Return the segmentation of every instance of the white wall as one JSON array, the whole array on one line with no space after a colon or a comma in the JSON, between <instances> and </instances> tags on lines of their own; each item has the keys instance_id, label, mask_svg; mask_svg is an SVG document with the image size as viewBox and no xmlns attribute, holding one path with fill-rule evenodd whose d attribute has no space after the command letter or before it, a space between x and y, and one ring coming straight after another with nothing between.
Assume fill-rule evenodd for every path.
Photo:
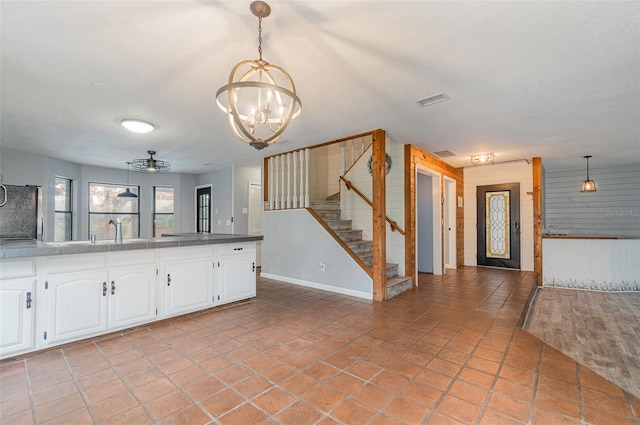
<instances>
[{"instance_id":1,"label":"white wall","mask_svg":"<svg viewBox=\"0 0 640 425\"><path fill-rule=\"evenodd\" d=\"M14 149L2 148L0 152L0 172L5 184L23 185L28 184L41 186L43 190L43 203L45 210L45 240L52 241L54 237L54 225L55 177L58 176L72 179L74 199L73 206L73 240L88 240L88 182L97 182L127 185L127 169L115 169L78 164ZM193 231L194 223L194 209L193 196L187 192L193 191L195 176L190 174L170 173L151 174L130 172L130 184L140 186L139 208L140 212L140 238L152 238L153 186L170 186L175 188L175 207L174 216L176 232L184 232Z\"/></svg>"},{"instance_id":2,"label":"white wall","mask_svg":"<svg viewBox=\"0 0 640 425\"><path fill-rule=\"evenodd\" d=\"M296 284L369 299L372 299L372 280L358 265L305 209L292 209L288 210L264 211L262 218L262 225L264 237L262 244L262 265L261 276ZM321 261L325 266L325 270L321 271Z\"/></svg>"},{"instance_id":3,"label":"white wall","mask_svg":"<svg viewBox=\"0 0 640 425\"><path fill-rule=\"evenodd\" d=\"M606 168L590 167L590 178L596 182L597 192L580 192L581 182L586 179L586 160L573 167L553 167L545 166L543 223L546 231L553 233L564 233L575 235L640 236L640 163L624 164Z\"/></svg>"},{"instance_id":4,"label":"white wall","mask_svg":"<svg viewBox=\"0 0 640 425\"><path fill-rule=\"evenodd\" d=\"M404 146L387 137L386 144L386 152L392 157L392 164L390 172L386 177L386 214L391 220L395 221L401 229L405 230L404 217ZM352 220L354 229L363 230L363 240L373 240L372 225L373 220L372 209L352 191L347 190L344 184L341 184L341 198L342 218ZM367 151L353 167L346 176L368 199L372 201L372 178L368 170L368 162L371 155L371 148ZM404 236L397 232L392 232L389 224L387 224L387 262L399 264L398 275L404 275Z\"/></svg>"},{"instance_id":5,"label":"white wall","mask_svg":"<svg viewBox=\"0 0 640 425\"><path fill-rule=\"evenodd\" d=\"M234 205L234 233L239 234L248 234L248 215L249 201L248 197L249 183L261 183L261 166L251 167L233 165Z\"/></svg>"},{"instance_id":6,"label":"white wall","mask_svg":"<svg viewBox=\"0 0 640 425\"><path fill-rule=\"evenodd\" d=\"M477 258L476 207L476 188L480 186L507 183L520 183L520 212L521 234L521 270L533 271L533 196L528 194L533 191L532 166L523 161L514 163L498 164L464 168L464 265L477 266Z\"/></svg>"},{"instance_id":7,"label":"white wall","mask_svg":"<svg viewBox=\"0 0 640 425\"><path fill-rule=\"evenodd\" d=\"M196 176L196 186L208 185L212 185L212 233L224 233L229 234L233 233L233 166L223 168L200 174Z\"/></svg>"}]
</instances>

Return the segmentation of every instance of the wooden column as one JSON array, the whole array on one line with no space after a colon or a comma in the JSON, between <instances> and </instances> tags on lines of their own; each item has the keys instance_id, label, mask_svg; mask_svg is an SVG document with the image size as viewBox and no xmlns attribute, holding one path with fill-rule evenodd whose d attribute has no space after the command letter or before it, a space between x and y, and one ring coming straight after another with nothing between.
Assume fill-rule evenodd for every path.
<instances>
[{"instance_id":1,"label":"wooden column","mask_svg":"<svg viewBox=\"0 0 640 425\"><path fill-rule=\"evenodd\" d=\"M538 286L542 286L542 236L543 232L542 225L542 214L543 208L542 199L543 177L543 171L542 162L540 157L535 157L532 159L533 185L533 206L534 244L534 272Z\"/></svg>"},{"instance_id":2,"label":"wooden column","mask_svg":"<svg viewBox=\"0 0 640 425\"><path fill-rule=\"evenodd\" d=\"M385 170L386 156L386 139L384 130L377 130L373 132L372 155L373 223L373 296L375 301L382 301L386 299L386 192Z\"/></svg>"}]
</instances>

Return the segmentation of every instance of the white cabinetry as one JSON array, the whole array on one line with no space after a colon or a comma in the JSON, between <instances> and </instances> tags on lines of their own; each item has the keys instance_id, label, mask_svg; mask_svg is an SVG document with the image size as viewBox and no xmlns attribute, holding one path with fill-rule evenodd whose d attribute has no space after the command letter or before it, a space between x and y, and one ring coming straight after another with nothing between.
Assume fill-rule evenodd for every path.
<instances>
[{"instance_id":1,"label":"white cabinetry","mask_svg":"<svg viewBox=\"0 0 640 425\"><path fill-rule=\"evenodd\" d=\"M213 268L214 264L213 251L209 245L205 247L196 247L164 250L165 258L165 272L163 277L165 292L165 316L173 316L209 307L214 304L213 295Z\"/></svg>"},{"instance_id":2,"label":"white cabinetry","mask_svg":"<svg viewBox=\"0 0 640 425\"><path fill-rule=\"evenodd\" d=\"M0 309L2 316L0 323L0 357L5 357L12 354L27 351L34 347L34 304L35 300L34 291L36 283L35 274L35 259L27 259L3 261L0 265Z\"/></svg>"},{"instance_id":3,"label":"white cabinetry","mask_svg":"<svg viewBox=\"0 0 640 425\"><path fill-rule=\"evenodd\" d=\"M138 251L126 251L109 254L109 278L108 325L109 329L122 328L154 320L157 312L156 305L156 276L157 272L154 250L140 250Z\"/></svg>"},{"instance_id":4,"label":"white cabinetry","mask_svg":"<svg viewBox=\"0 0 640 425\"><path fill-rule=\"evenodd\" d=\"M108 291L107 254L80 254L47 257L47 279L45 284L47 316L46 325L41 335L47 345L61 342L75 340L100 333L107 329L107 301Z\"/></svg>"},{"instance_id":5,"label":"white cabinetry","mask_svg":"<svg viewBox=\"0 0 640 425\"><path fill-rule=\"evenodd\" d=\"M255 266L256 256L255 243L238 243L220 246L218 252L219 256L218 263L219 267L217 272L220 289L220 303L226 303L249 298L256 296L256 277Z\"/></svg>"}]
</instances>

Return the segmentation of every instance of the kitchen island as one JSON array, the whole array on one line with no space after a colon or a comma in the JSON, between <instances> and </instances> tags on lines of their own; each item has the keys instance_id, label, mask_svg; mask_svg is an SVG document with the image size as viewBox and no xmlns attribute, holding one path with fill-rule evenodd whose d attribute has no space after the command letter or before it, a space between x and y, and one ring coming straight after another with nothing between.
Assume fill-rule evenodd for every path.
<instances>
[{"instance_id":1,"label":"kitchen island","mask_svg":"<svg viewBox=\"0 0 640 425\"><path fill-rule=\"evenodd\" d=\"M72 241L66 242L0 241L0 359L129 328L147 323L255 297L256 265L256 242L263 239L260 235L205 234L181 234L174 236L149 239L130 239L117 243L113 241Z\"/></svg>"}]
</instances>

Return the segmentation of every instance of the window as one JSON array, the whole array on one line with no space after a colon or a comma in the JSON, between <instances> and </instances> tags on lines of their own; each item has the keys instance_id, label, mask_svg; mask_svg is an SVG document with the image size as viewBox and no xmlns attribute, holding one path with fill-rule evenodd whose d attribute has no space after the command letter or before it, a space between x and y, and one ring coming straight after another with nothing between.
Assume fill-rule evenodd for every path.
<instances>
[{"instance_id":1,"label":"window","mask_svg":"<svg viewBox=\"0 0 640 425\"><path fill-rule=\"evenodd\" d=\"M120 185L89 182L89 234L95 234L98 240L114 239L115 235L115 226L110 224L110 220L119 220L122 224L122 232L123 238L139 238L139 215L138 198L118 198L118 194L125 191L125 187ZM128 186L131 192L139 195L139 186Z\"/></svg>"},{"instance_id":2,"label":"window","mask_svg":"<svg viewBox=\"0 0 640 425\"><path fill-rule=\"evenodd\" d=\"M54 237L54 241L68 241L72 239L72 180L60 177L55 177L55 214Z\"/></svg>"},{"instance_id":3,"label":"window","mask_svg":"<svg viewBox=\"0 0 640 425\"><path fill-rule=\"evenodd\" d=\"M154 215L153 236L158 237L165 233L169 233L173 232L174 214L174 188L170 187L154 187Z\"/></svg>"}]
</instances>

